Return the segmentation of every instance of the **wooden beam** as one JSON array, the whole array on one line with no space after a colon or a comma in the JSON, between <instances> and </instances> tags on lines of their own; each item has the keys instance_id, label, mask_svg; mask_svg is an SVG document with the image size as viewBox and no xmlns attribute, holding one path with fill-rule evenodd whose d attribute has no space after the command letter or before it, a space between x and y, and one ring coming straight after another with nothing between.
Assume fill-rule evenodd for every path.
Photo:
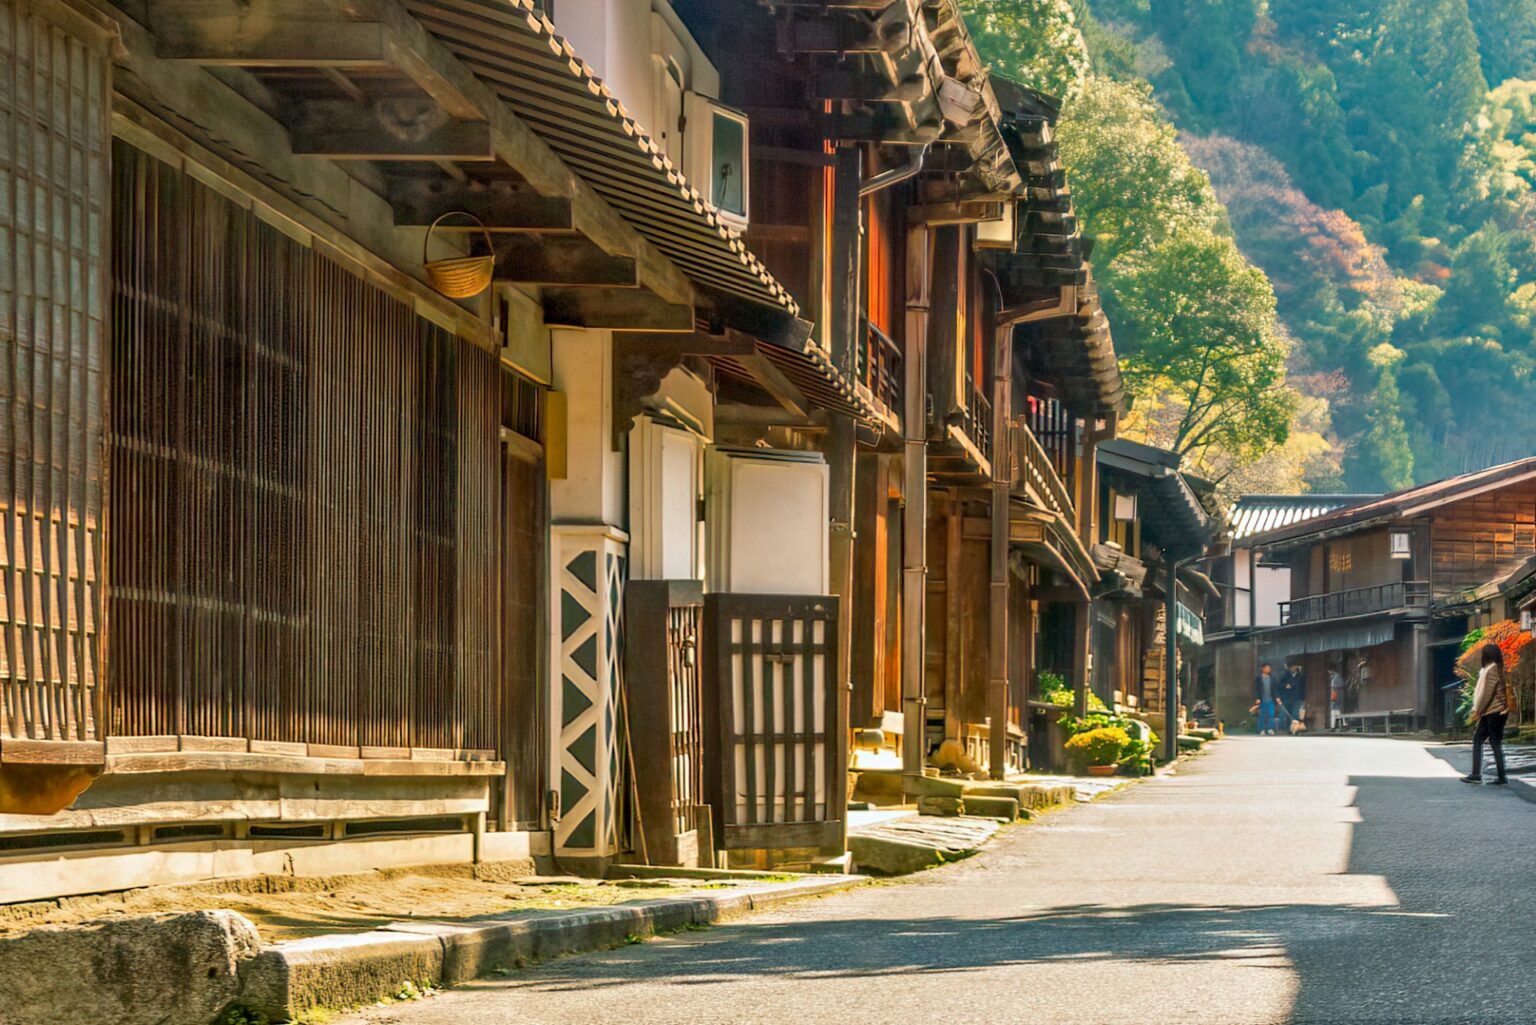
<instances>
[{"instance_id":1,"label":"wooden beam","mask_svg":"<svg viewBox=\"0 0 1536 1025\"><path fill-rule=\"evenodd\" d=\"M805 418L799 417L778 406L756 406L739 403L723 403L716 406L714 417L717 424L737 424L756 428L776 426L793 427L824 426L827 420L826 412L818 408Z\"/></svg>"},{"instance_id":2,"label":"wooden beam","mask_svg":"<svg viewBox=\"0 0 1536 1025\"><path fill-rule=\"evenodd\" d=\"M375 22L305 21L289 20L270 7L258 4L247 8L245 14L213 11L210 15L160 20L156 26L159 37L154 51L159 59L194 63L208 66L374 68L389 64L386 27Z\"/></svg>"},{"instance_id":3,"label":"wooden beam","mask_svg":"<svg viewBox=\"0 0 1536 1025\"><path fill-rule=\"evenodd\" d=\"M548 144L396 0L346 0L346 11L323 0L265 0L257 6L269 21L319 26L316 10L334 10L337 24L376 24L384 27L385 63L415 80L451 118L467 121L489 120L492 153L543 195L571 200L574 228L610 253L634 256L642 284L676 305L692 305L694 289L686 274L644 237L556 155ZM158 0L151 11L155 33L174 46L195 37L192 26L204 25L203 37L220 38L212 29L215 18L223 19L225 36L240 28L250 37L256 31L249 23L253 5L227 0ZM165 72L177 70L174 64L144 58L155 53L155 40L125 20L122 35L127 67L139 75L151 91L155 84L173 84L181 88L180 99L193 98L187 109L210 107L214 112L199 123L221 125L231 109L201 83L168 80ZM246 152L268 153L262 146L252 146ZM166 96L144 96L163 105Z\"/></svg>"},{"instance_id":4,"label":"wooden beam","mask_svg":"<svg viewBox=\"0 0 1536 1025\"><path fill-rule=\"evenodd\" d=\"M737 358L737 363L750 374L755 382L786 410L798 417L802 418L808 415L810 404L805 395L765 356L759 353Z\"/></svg>"},{"instance_id":5,"label":"wooden beam","mask_svg":"<svg viewBox=\"0 0 1536 1025\"><path fill-rule=\"evenodd\" d=\"M601 328L641 332L685 332L694 329L695 314L692 306L671 303L649 291L637 288L575 288L560 287L544 289L543 304L546 325L552 327Z\"/></svg>"},{"instance_id":6,"label":"wooden beam","mask_svg":"<svg viewBox=\"0 0 1536 1025\"><path fill-rule=\"evenodd\" d=\"M451 119L430 110L423 121L393 120L383 108L363 108L346 101L321 101L304 104L290 116L292 147L294 154L323 156L336 160L356 160L491 161L495 156L489 123Z\"/></svg>"},{"instance_id":7,"label":"wooden beam","mask_svg":"<svg viewBox=\"0 0 1536 1025\"><path fill-rule=\"evenodd\" d=\"M495 279L541 285L637 287L638 283L636 263L632 257L610 255L586 239L575 237L550 237L533 234L497 235L493 244L496 256Z\"/></svg>"},{"instance_id":8,"label":"wooden beam","mask_svg":"<svg viewBox=\"0 0 1536 1025\"><path fill-rule=\"evenodd\" d=\"M544 195L525 183L509 180L476 181L394 177L389 184L387 198L394 212L395 225L426 227L445 214L462 211L474 215L492 232L571 232L575 226L571 199Z\"/></svg>"},{"instance_id":9,"label":"wooden beam","mask_svg":"<svg viewBox=\"0 0 1536 1025\"><path fill-rule=\"evenodd\" d=\"M908 208L908 223L920 223L932 226L948 224L962 224L998 220L1002 215L1000 202L975 202L961 201L957 202L931 203L915 205Z\"/></svg>"}]
</instances>

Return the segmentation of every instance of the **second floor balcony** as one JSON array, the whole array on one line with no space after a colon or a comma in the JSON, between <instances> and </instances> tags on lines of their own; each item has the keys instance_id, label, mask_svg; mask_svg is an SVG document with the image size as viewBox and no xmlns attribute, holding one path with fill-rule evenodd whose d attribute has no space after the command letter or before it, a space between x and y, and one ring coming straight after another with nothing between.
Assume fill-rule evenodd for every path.
<instances>
[{"instance_id":1,"label":"second floor balcony","mask_svg":"<svg viewBox=\"0 0 1536 1025\"><path fill-rule=\"evenodd\" d=\"M1027 424L1015 419L1010 428L1010 441L1014 458L1013 483L1015 491L1030 491L1042 507L1060 515L1071 522L1076 520L1076 509L1069 490L1058 471L1056 461Z\"/></svg>"},{"instance_id":2,"label":"second floor balcony","mask_svg":"<svg viewBox=\"0 0 1536 1025\"><path fill-rule=\"evenodd\" d=\"M900 346L874 323L864 319L864 344L856 349L854 372L856 382L861 385L893 415L899 416L903 413L904 380L903 356Z\"/></svg>"},{"instance_id":3,"label":"second floor balcony","mask_svg":"<svg viewBox=\"0 0 1536 1025\"><path fill-rule=\"evenodd\" d=\"M1280 603L1280 626L1290 626L1317 623L1368 615L1402 611L1427 615L1430 605L1430 590L1428 582L1408 581L1343 590L1300 598Z\"/></svg>"}]
</instances>

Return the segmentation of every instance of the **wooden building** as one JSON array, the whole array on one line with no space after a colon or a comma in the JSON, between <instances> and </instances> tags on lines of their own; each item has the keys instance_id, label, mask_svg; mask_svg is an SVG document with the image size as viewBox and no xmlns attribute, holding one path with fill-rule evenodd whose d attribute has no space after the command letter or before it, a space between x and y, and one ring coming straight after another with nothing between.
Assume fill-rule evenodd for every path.
<instances>
[{"instance_id":1,"label":"wooden building","mask_svg":"<svg viewBox=\"0 0 1536 1025\"><path fill-rule=\"evenodd\" d=\"M17 256L3 272L5 430L0 431L0 901L268 872L329 873L395 864L543 858L595 872L617 857L668 863L784 864L841 855L851 734L913 773L947 742L995 776L1024 766L1037 667L1061 669L1087 697L1099 498L1097 444L1112 436L1123 397L1111 340L1054 151L1054 101L985 73L954 0L860 4L697 0L0 0L14 74L0 90L13 141L0 163L15 184L0 212Z\"/></svg>"},{"instance_id":2,"label":"wooden building","mask_svg":"<svg viewBox=\"0 0 1536 1025\"><path fill-rule=\"evenodd\" d=\"M1101 576L1094 616L1094 688L1106 705L1145 720L1167 741L1169 713L1194 704L1197 665L1205 642L1206 603L1219 592L1199 567L1212 538L1213 526L1207 499L1198 492L1199 483L1181 471L1178 453L1118 438L1100 446L1097 457L1101 476L1100 527L1093 554Z\"/></svg>"},{"instance_id":3,"label":"wooden building","mask_svg":"<svg viewBox=\"0 0 1536 1025\"><path fill-rule=\"evenodd\" d=\"M1260 670L1255 632L1280 626L1281 606L1291 599L1291 572L1287 565L1261 561L1251 539L1260 534L1294 525L1380 497L1379 495L1305 494L1297 495L1241 495L1233 502L1208 562L1209 575L1221 594L1207 605L1206 643L1200 672L1209 679L1213 695L1211 703L1215 715L1231 729L1253 728L1257 719L1251 712L1254 680Z\"/></svg>"},{"instance_id":4,"label":"wooden building","mask_svg":"<svg viewBox=\"0 0 1536 1025\"><path fill-rule=\"evenodd\" d=\"M744 169L744 137L719 99L719 76L667 5L560 5L584 30L611 29L599 57L619 77L641 67L644 90L623 102L533 1L8 0L0 6L13 73L0 93L12 140L1 163L13 182L0 214L17 257L4 270L3 601L0 618L0 901L263 872L327 873L396 864L559 855L566 864L596 864L644 845L625 666L625 594L632 581L695 581L669 590L661 696L681 710L663 739L679 770L661 805L679 828L710 818L705 846L841 848L843 694L828 510L837 511L826 433L882 430L889 412L837 365L790 291L746 247L745 185L704 169ZM767 677L718 679L733 652L796 681L790 719L718 729ZM682 96L696 117L688 140L646 133L627 103L654 109ZM652 36L617 31L636 12L670 30L677 90L656 87ZM777 783L720 795L727 765L763 760L793 763ZM706 578L720 601L694 600Z\"/></svg>"},{"instance_id":5,"label":"wooden building","mask_svg":"<svg viewBox=\"0 0 1536 1025\"><path fill-rule=\"evenodd\" d=\"M1447 726L1442 687L1455 682L1454 661L1471 616L1503 590L1499 582L1513 580L1536 552L1536 460L1523 460L1383 496L1292 525L1257 534L1250 541L1262 562L1289 567L1291 595L1280 607L1280 625L1254 632L1260 658L1278 665L1299 658L1307 675L1307 717L1313 729L1328 725L1328 679L1335 672L1342 683L1340 712L1348 728L1378 731Z\"/></svg>"}]
</instances>

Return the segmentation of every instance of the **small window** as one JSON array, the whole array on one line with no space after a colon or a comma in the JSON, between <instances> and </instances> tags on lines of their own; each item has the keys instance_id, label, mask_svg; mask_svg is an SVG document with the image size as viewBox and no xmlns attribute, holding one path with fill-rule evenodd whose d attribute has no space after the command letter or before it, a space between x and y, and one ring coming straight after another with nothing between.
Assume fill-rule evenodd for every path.
<instances>
[{"instance_id":1,"label":"small window","mask_svg":"<svg viewBox=\"0 0 1536 1025\"><path fill-rule=\"evenodd\" d=\"M711 178L712 201L719 209L739 217L746 217L746 173L746 123L725 111L716 110L713 115Z\"/></svg>"},{"instance_id":2,"label":"small window","mask_svg":"<svg viewBox=\"0 0 1536 1025\"><path fill-rule=\"evenodd\" d=\"M1391 544L1391 558L1405 560L1411 558L1411 534L1407 531L1392 531L1390 536Z\"/></svg>"}]
</instances>

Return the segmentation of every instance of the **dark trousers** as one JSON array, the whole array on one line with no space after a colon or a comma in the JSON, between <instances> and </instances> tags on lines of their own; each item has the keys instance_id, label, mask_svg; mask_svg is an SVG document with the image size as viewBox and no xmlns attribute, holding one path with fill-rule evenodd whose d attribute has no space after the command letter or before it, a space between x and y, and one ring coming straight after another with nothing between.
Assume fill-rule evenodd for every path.
<instances>
[{"instance_id":1,"label":"dark trousers","mask_svg":"<svg viewBox=\"0 0 1536 1025\"><path fill-rule=\"evenodd\" d=\"M1498 779L1505 779L1505 768L1503 746L1503 736L1508 717L1507 713L1485 714L1478 720L1473 739L1473 761L1471 775L1476 778L1481 776L1483 749L1485 741L1492 747Z\"/></svg>"}]
</instances>

